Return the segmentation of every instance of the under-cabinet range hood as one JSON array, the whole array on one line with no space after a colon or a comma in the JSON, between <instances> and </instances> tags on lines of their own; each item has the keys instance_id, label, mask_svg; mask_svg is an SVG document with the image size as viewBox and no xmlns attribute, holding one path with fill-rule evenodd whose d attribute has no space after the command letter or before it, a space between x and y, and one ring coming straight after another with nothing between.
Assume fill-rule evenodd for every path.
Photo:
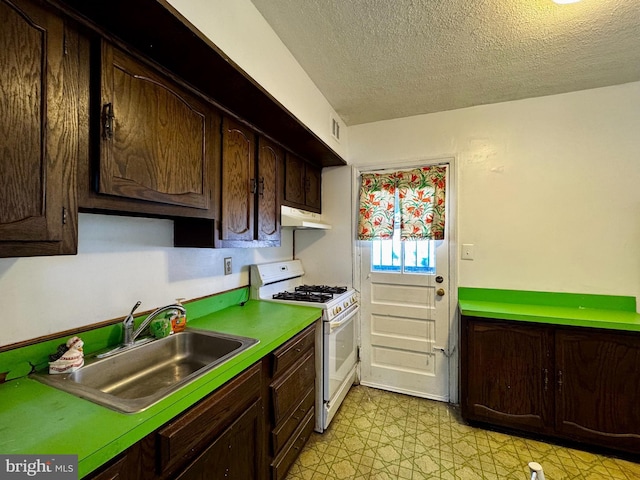
<instances>
[{"instance_id":1,"label":"under-cabinet range hood","mask_svg":"<svg viewBox=\"0 0 640 480\"><path fill-rule=\"evenodd\" d=\"M324 222L321 215L316 213L302 210L285 206L281 206L281 227L291 227L295 229L332 229L331 225Z\"/></svg>"}]
</instances>

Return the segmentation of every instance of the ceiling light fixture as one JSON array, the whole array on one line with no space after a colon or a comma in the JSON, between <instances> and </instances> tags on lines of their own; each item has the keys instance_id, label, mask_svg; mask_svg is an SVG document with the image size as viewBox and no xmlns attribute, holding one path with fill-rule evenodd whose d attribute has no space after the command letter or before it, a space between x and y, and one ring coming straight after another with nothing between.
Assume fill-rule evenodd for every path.
<instances>
[{"instance_id":1,"label":"ceiling light fixture","mask_svg":"<svg viewBox=\"0 0 640 480\"><path fill-rule=\"evenodd\" d=\"M552 0L557 4L567 4L576 3L580 1L581 0Z\"/></svg>"}]
</instances>

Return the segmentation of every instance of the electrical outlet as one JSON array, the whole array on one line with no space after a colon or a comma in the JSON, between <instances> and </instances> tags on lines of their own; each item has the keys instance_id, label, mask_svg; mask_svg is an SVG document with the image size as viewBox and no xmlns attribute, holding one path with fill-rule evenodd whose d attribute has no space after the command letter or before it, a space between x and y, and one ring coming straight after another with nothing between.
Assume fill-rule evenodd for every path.
<instances>
[{"instance_id":1,"label":"electrical outlet","mask_svg":"<svg viewBox=\"0 0 640 480\"><path fill-rule=\"evenodd\" d=\"M231 257L228 257L224 258L224 274L226 275L230 275L232 272L232 259Z\"/></svg>"}]
</instances>

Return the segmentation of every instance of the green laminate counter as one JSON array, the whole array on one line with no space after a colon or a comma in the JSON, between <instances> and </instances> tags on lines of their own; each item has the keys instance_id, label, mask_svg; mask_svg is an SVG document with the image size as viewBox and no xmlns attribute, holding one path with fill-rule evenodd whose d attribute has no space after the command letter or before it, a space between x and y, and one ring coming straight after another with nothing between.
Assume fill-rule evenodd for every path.
<instances>
[{"instance_id":1,"label":"green laminate counter","mask_svg":"<svg viewBox=\"0 0 640 480\"><path fill-rule=\"evenodd\" d=\"M319 318L321 309L250 300L243 306L231 306L209 314L199 311L200 316L195 319L189 318L188 327L211 330L260 339L259 343L191 383L144 411L136 414L122 414L40 383L28 377L22 377L0 384L0 454L77 454L79 462L79 478L85 476L158 428L203 398L272 351Z\"/></svg>"},{"instance_id":2,"label":"green laminate counter","mask_svg":"<svg viewBox=\"0 0 640 480\"><path fill-rule=\"evenodd\" d=\"M458 299L461 314L468 316L552 324L557 325L608 329L640 332L640 315L636 311L636 298L629 296L620 296L527 291L458 287Z\"/></svg>"}]
</instances>

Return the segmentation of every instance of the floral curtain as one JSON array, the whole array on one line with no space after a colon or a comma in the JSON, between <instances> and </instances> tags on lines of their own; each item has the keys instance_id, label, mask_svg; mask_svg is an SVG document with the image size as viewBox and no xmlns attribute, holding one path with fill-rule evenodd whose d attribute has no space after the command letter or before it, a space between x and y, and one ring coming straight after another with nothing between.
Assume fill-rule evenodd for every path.
<instances>
[{"instance_id":1,"label":"floral curtain","mask_svg":"<svg viewBox=\"0 0 640 480\"><path fill-rule=\"evenodd\" d=\"M363 173L360 195L358 237L360 240L389 239L393 237L395 204L397 199L400 217L401 240L427 239L438 240L444 239L445 212L446 166L430 166L387 174Z\"/></svg>"}]
</instances>

